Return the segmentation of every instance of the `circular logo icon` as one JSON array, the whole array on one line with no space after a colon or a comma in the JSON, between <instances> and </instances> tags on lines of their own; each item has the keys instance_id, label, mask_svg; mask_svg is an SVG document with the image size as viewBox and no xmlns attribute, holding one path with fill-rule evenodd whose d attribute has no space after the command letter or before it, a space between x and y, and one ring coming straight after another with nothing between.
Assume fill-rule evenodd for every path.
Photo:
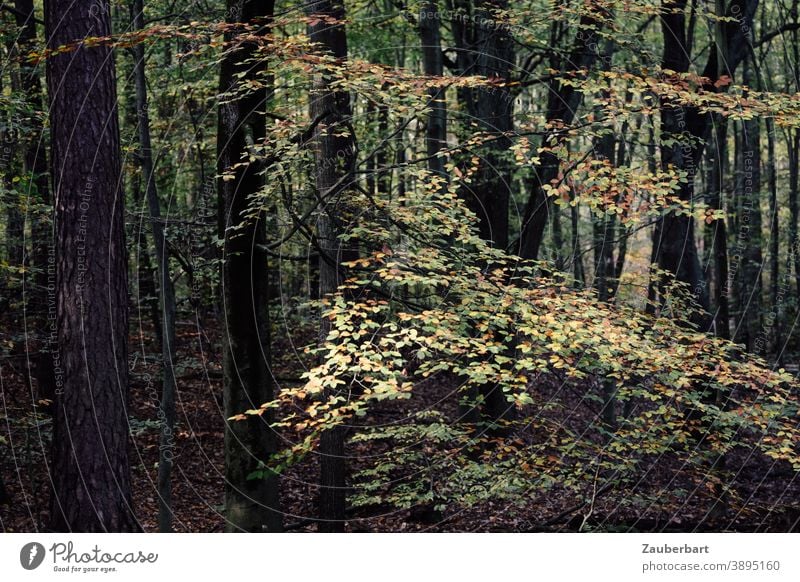
<instances>
[{"instance_id":1,"label":"circular logo icon","mask_svg":"<svg viewBox=\"0 0 800 582\"><path fill-rule=\"evenodd\" d=\"M24 545L20 553L20 562L23 568L27 570L33 570L39 567L42 563L45 557L45 547L41 544L36 542L32 542Z\"/></svg>"}]
</instances>

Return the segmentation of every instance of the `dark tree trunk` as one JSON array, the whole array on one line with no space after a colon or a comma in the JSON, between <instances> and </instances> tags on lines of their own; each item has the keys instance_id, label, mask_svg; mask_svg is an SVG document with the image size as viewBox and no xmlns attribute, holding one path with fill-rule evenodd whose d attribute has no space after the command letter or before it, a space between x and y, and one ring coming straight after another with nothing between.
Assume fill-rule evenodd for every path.
<instances>
[{"instance_id":1,"label":"dark tree trunk","mask_svg":"<svg viewBox=\"0 0 800 582\"><path fill-rule=\"evenodd\" d=\"M264 216L250 217L243 215L263 185L263 163L251 162L230 170L234 165L246 160L249 149L248 138L255 144L263 143L266 136L265 109L272 97L266 85L242 97L220 105L218 112L218 173L233 171L233 180L218 179L221 233L224 243L221 279L225 319L224 372L224 408L226 418L260 406L274 397L274 381L270 368L270 335L268 283L268 265L257 249L266 243ZM278 496L277 475L254 479L248 477L277 450L277 438L270 426L271 416L266 414L239 421L226 421L225 442L226 507L227 531L279 531L282 527ZM243 43L223 57L220 72L220 93L227 93L239 83L257 79L264 83L266 73L255 60L257 48L253 43ZM228 0L228 21L255 24L268 22L273 16L274 2ZM237 42L233 32L226 33L227 42Z\"/></svg>"},{"instance_id":2,"label":"dark tree trunk","mask_svg":"<svg viewBox=\"0 0 800 582\"><path fill-rule=\"evenodd\" d=\"M602 206L598 209L602 214L592 216L594 258L595 268L593 284L600 300L605 301L609 300L612 295L611 278L615 277L614 248L614 239L616 231L616 212L605 213L606 208ZM612 166L616 166L615 151L615 136L609 133L596 139L593 150L595 158L605 161ZM603 70L609 69L610 61L603 62ZM612 50L605 50L606 55L610 58ZM602 115L601 111L596 112Z\"/></svg>"},{"instance_id":3,"label":"dark tree trunk","mask_svg":"<svg viewBox=\"0 0 800 582\"><path fill-rule=\"evenodd\" d=\"M534 169L534 175L522 225L518 252L522 258L533 260L537 259L546 228L549 204L548 196L543 188L557 178L559 170L559 158L549 149L540 154L538 163ZM591 1L593 14L582 16L571 50L562 67L565 73L572 73L582 70L589 70L595 65L599 55L598 47L601 41L599 33L609 15L601 3ZM583 93L572 84L563 86L556 78L550 83L546 118L549 124L562 124L566 126L571 125L583 99ZM553 129L544 136L542 143L552 147L563 141L564 133Z\"/></svg>"},{"instance_id":4,"label":"dark tree trunk","mask_svg":"<svg viewBox=\"0 0 800 582\"><path fill-rule=\"evenodd\" d=\"M26 139L24 151L24 172L29 177L27 199L28 209L39 209L31 223L32 249L28 267L32 266L34 270L32 285L25 284L30 289L27 310L32 316L33 327L37 330L39 345L39 355L32 359L36 366L28 378L36 377L39 398L52 401L55 397L55 382L52 351L56 343L50 341L53 319L48 319L48 296L55 294L55 264L48 261L53 243L52 222L52 200L49 183L46 151L44 147L42 129L33 116L31 120L34 125L30 134ZM38 43L33 0L14 0L16 24L20 28L17 40L18 54L24 54L33 50ZM44 109L41 84L37 67L31 65L26 61L20 60L19 88L32 108L38 112ZM52 278L52 288L48 284L48 269ZM27 269L24 276L28 276Z\"/></svg>"},{"instance_id":5,"label":"dark tree trunk","mask_svg":"<svg viewBox=\"0 0 800 582\"><path fill-rule=\"evenodd\" d=\"M800 240L798 240L798 223L800 187L800 131L796 128L789 128L787 147L789 155L789 194L790 214L789 237L789 262L793 261L797 294L800 298ZM792 32L792 56L794 65L794 89L800 92L800 68L798 64L800 60L800 36L795 28ZM800 15L800 1L793 0L791 9L792 21L797 22ZM782 352L782 346L778 346L778 352ZM786 340L790 339L790 332Z\"/></svg>"},{"instance_id":6,"label":"dark tree trunk","mask_svg":"<svg viewBox=\"0 0 800 582\"><path fill-rule=\"evenodd\" d=\"M739 223L737 235L736 277L738 302L737 306L736 333L732 339L736 342L744 343L748 350L753 350L755 342L761 331L761 307L763 254L761 246L762 232L762 216L760 202L761 178L761 156L760 123L758 119L742 121L742 130L737 153L736 194ZM743 81L747 86L750 82L751 68L748 63L745 67Z\"/></svg>"},{"instance_id":7,"label":"dark tree trunk","mask_svg":"<svg viewBox=\"0 0 800 582\"><path fill-rule=\"evenodd\" d=\"M707 313L709 309L708 292L700 263L695 240L695 225L692 217L668 212L656 226L655 242L657 262L660 269L673 274L678 281L688 284L690 291L703 311ZM666 98L662 103L661 114L661 138L676 140L673 146L661 146L661 162L664 169L674 168L686 172L687 180L679 185L678 195L682 202L693 203L694 185L699 159L700 148L693 143L687 142L688 136L705 136L705 119L694 110L671 102ZM679 73L688 71L690 60L687 50L687 40L685 26L685 9L687 0L665 0L661 20L664 42L662 67ZM708 320L704 316L694 322L707 328Z\"/></svg>"},{"instance_id":8,"label":"dark tree trunk","mask_svg":"<svg viewBox=\"0 0 800 582\"><path fill-rule=\"evenodd\" d=\"M773 120L767 118L768 159L767 163L768 179L770 220L769 251L770 261L769 270L770 274L769 303L770 308L775 316L771 337L766 338L768 343L772 345L776 352L780 351L781 333L781 319L779 315L778 295L779 281L779 257L780 247L779 212L777 198L777 172L775 146L775 126Z\"/></svg>"},{"instance_id":9,"label":"dark tree trunk","mask_svg":"<svg viewBox=\"0 0 800 582\"><path fill-rule=\"evenodd\" d=\"M426 153L429 158L428 166L431 171L441 176L446 177L444 165L446 160L436 154L447 148L447 117L446 94L444 88L432 88L428 91L429 101L429 111L426 126ZM442 78L444 71L441 42L439 9L437 1L426 1L421 5L419 20L420 39L423 56L423 68L425 75Z\"/></svg>"},{"instance_id":10,"label":"dark tree trunk","mask_svg":"<svg viewBox=\"0 0 800 582\"><path fill-rule=\"evenodd\" d=\"M576 288L582 288L586 285L583 262L583 255L581 247L580 231L579 226L580 203L576 203L570 207L571 229L571 245L572 251L571 253L573 265L573 275L575 282Z\"/></svg>"},{"instance_id":11,"label":"dark tree trunk","mask_svg":"<svg viewBox=\"0 0 800 582\"><path fill-rule=\"evenodd\" d=\"M800 195L800 130L794 129L788 129L789 135L788 144L789 162L789 199L790 215L789 232L790 246L789 259L794 265L796 289L800 297L800 251L800 242L798 238L798 217L800 213L798 196Z\"/></svg>"},{"instance_id":12,"label":"dark tree trunk","mask_svg":"<svg viewBox=\"0 0 800 582\"><path fill-rule=\"evenodd\" d=\"M485 135L489 142L473 149L473 153L480 157L479 168L469 185L461 186L460 195L477 217L480 237L495 247L506 251L509 241L509 208L512 192L513 171L507 156L513 128L513 95L509 85L515 57L513 41L508 24L500 15L509 8L507 0L480 0L476 2L457 0L455 6L458 12L452 20L456 49L456 64L460 75L479 75L498 83L488 86L461 88L458 92L458 98L465 112L468 131L478 131ZM492 432L502 432L502 428L495 423L501 420L511 420L515 412L499 386L488 384L468 390L469 403L462 407L462 418L467 422L486 421ZM483 406L474 406L479 391L483 399Z\"/></svg>"},{"instance_id":13,"label":"dark tree trunk","mask_svg":"<svg viewBox=\"0 0 800 582\"><path fill-rule=\"evenodd\" d=\"M10 502L11 498L6 489L3 479L2 475L0 475L0 505L6 504Z\"/></svg>"},{"instance_id":14,"label":"dark tree trunk","mask_svg":"<svg viewBox=\"0 0 800 582\"><path fill-rule=\"evenodd\" d=\"M714 319L714 332L718 337L730 339L729 285L728 266L728 239L725 219L717 219L706 227L710 229L711 271L711 291L710 304ZM715 116L713 122L711 146L713 150L708 157L711 165L709 180L709 205L712 210L723 210L723 199L724 179L727 154L727 120L721 116Z\"/></svg>"},{"instance_id":15,"label":"dark tree trunk","mask_svg":"<svg viewBox=\"0 0 800 582\"><path fill-rule=\"evenodd\" d=\"M21 200L12 181L12 176L16 174L18 166L19 132L13 129L4 130L0 134L0 168L3 172L3 182L5 213L5 261L9 268L17 270L22 268L25 259L24 236L25 218L21 208ZM19 60L19 56L16 45L12 42L7 42L9 61ZM20 90L19 76L15 71L11 71L11 90L15 92ZM13 270L8 282L15 286L19 284L19 278L13 275ZM0 91L5 91L2 74L0 76Z\"/></svg>"},{"instance_id":16,"label":"dark tree trunk","mask_svg":"<svg viewBox=\"0 0 800 582\"><path fill-rule=\"evenodd\" d=\"M310 97L310 118L323 121L316 126L312 140L316 162L315 178L317 194L321 206L317 227L317 241L320 253L319 274L319 296L323 298L335 292L341 282L340 264L355 256L355 249L343 248L340 238L345 229L347 208L346 191L351 185L355 159L355 144L350 123L352 114L348 92L334 89L330 86L331 79L318 74L314 80L313 91ZM319 505L319 532L344 532L346 501L344 429L339 427L324 431L319 447L321 478ZM308 27L310 38L323 50L341 62L347 60L347 39L344 24L331 24L322 20ZM343 22L345 16L344 4L336 0L313 0L306 5L307 14L324 16ZM330 321L321 317L319 341L324 342L330 330Z\"/></svg>"},{"instance_id":17,"label":"dark tree trunk","mask_svg":"<svg viewBox=\"0 0 800 582\"><path fill-rule=\"evenodd\" d=\"M654 256L661 269L673 274L678 281L686 284L704 313L694 317L694 323L706 330L710 323L708 315L710 304L707 286L701 267L695 240L695 227L693 217L666 213L656 226L654 236ZM661 138L676 140L673 146L662 146L662 168L673 167L686 172L688 180L678 186L679 199L691 205L694 201L695 189L694 184L698 166L711 130L711 113L700 113L695 107L684 107L666 98L661 103ZM758 0L732 0L727 7L726 16L736 16L735 20L721 24L716 39L725 45L722 50L711 50L702 76L708 79L705 90L714 90L714 82L724 75L732 75L745 56ZM663 0L661 20L664 43L662 68L680 73L688 71L690 63L689 44L685 11L687 0ZM726 61L720 66L720 53L726 56Z\"/></svg>"},{"instance_id":18,"label":"dark tree trunk","mask_svg":"<svg viewBox=\"0 0 800 582\"><path fill-rule=\"evenodd\" d=\"M552 260L557 270L563 270L563 235L561 223L561 207L555 204L551 213L552 245L553 249L552 254Z\"/></svg>"},{"instance_id":19,"label":"dark tree trunk","mask_svg":"<svg viewBox=\"0 0 800 582\"><path fill-rule=\"evenodd\" d=\"M459 0L456 4L461 15L453 18L453 23L459 75L478 75L497 81L497 85L459 89L458 96L468 116L467 121L477 123L477 130L487 135L490 141L474 151L481 157L479 170L468 188L462 188L462 195L479 220L480 236L497 248L504 249L508 248L509 224L509 205L512 189L512 169L507 159L507 152L512 143L510 133L513 129L513 95L508 84L514 64L514 47L507 22L497 19L496 11L509 8L506 0L481 0L475 3Z\"/></svg>"},{"instance_id":20,"label":"dark tree trunk","mask_svg":"<svg viewBox=\"0 0 800 582\"><path fill-rule=\"evenodd\" d=\"M159 277L159 300L161 311L162 388L159 409L160 432L158 475L159 515L159 532L171 532L173 518L171 477L174 453L174 436L176 387L174 367L175 355L175 315L176 307L173 283L170 274L164 223L161 219L161 212L154 172L155 166L152 150L145 67L144 44L138 43L133 49L141 166L156 252ZM143 0L134 0L132 7L133 15L133 30L143 29Z\"/></svg>"},{"instance_id":21,"label":"dark tree trunk","mask_svg":"<svg viewBox=\"0 0 800 582\"><path fill-rule=\"evenodd\" d=\"M46 35L49 49L78 43L73 50L49 57L47 66L52 144L52 168L56 205L58 355L56 381L57 391L53 441L51 521L55 531L106 532L129 532L141 529L133 513L128 455L127 264L114 60L109 46L84 47L79 42L89 36L110 36L109 2L105 1L93 19L86 16L97 11L97 0L50 0L45 5Z\"/></svg>"}]
</instances>

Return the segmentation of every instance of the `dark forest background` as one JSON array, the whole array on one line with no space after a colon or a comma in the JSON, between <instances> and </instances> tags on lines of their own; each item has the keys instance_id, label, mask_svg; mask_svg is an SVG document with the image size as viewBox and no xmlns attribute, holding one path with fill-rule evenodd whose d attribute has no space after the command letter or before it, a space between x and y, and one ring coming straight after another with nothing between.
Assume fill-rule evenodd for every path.
<instances>
[{"instance_id":1,"label":"dark forest background","mask_svg":"<svg viewBox=\"0 0 800 582\"><path fill-rule=\"evenodd\" d=\"M16 0L0 4L0 524L4 531L794 531L800 522L798 395L800 76L799 0L459 0L415 1Z\"/></svg>"}]
</instances>

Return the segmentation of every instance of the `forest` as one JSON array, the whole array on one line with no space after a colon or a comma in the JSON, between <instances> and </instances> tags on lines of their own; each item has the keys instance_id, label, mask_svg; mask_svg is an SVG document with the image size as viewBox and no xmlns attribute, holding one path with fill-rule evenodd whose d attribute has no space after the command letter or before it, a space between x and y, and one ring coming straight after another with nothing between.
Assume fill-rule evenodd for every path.
<instances>
[{"instance_id":1,"label":"forest","mask_svg":"<svg viewBox=\"0 0 800 582\"><path fill-rule=\"evenodd\" d=\"M800 299L800 0L7 0L0 6L0 531L10 532L800 532Z\"/></svg>"}]
</instances>

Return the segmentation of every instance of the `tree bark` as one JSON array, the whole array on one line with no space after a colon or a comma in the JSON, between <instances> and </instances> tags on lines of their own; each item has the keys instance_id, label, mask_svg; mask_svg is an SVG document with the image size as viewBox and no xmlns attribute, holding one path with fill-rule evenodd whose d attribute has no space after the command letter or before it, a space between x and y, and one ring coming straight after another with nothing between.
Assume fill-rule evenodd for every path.
<instances>
[{"instance_id":1,"label":"tree bark","mask_svg":"<svg viewBox=\"0 0 800 582\"><path fill-rule=\"evenodd\" d=\"M41 346L39 355L35 359L35 374L39 397L52 401L55 397L55 379L52 354L57 344L50 340L54 320L48 318L48 296L55 291L54 281L55 265L48 260L53 243L52 217L53 205L48 176L48 167L42 127L36 122L27 141L24 154L24 170L29 177L28 206L32 208L39 204L40 211L31 224L32 249L31 262L34 269L32 291L30 295L29 310L33 315ZM16 22L19 29L17 43L21 53L32 51L38 42L33 0L14 0ZM33 108L39 112L44 108L41 84L37 67L23 61L20 65L20 88ZM50 283L51 276L53 284L52 289Z\"/></svg>"},{"instance_id":2,"label":"tree bark","mask_svg":"<svg viewBox=\"0 0 800 582\"><path fill-rule=\"evenodd\" d=\"M798 195L800 197L800 131L792 128L787 130L789 134L787 146L789 156L789 203L790 213L789 236L790 243L789 256L789 261L793 263L795 274L795 283L798 296L800 296L800 242L798 238L798 218L800 214Z\"/></svg>"},{"instance_id":3,"label":"tree bark","mask_svg":"<svg viewBox=\"0 0 800 582\"><path fill-rule=\"evenodd\" d=\"M767 118L768 159L767 163L769 198L770 224L769 249L770 262L769 269L770 275L769 302L770 308L774 314L778 315L780 307L778 303L780 235L779 222L779 212L777 198L777 171L775 147L775 128L773 120ZM772 336L766 339L773 347L776 352L780 351L781 333L781 317L776 317L773 325Z\"/></svg>"},{"instance_id":4,"label":"tree bark","mask_svg":"<svg viewBox=\"0 0 800 582\"><path fill-rule=\"evenodd\" d=\"M673 274L678 281L688 284L690 291L706 315L709 310L709 298L697 251L694 220L690 217L669 212L663 216L656 226L655 240L657 261L660 269ZM671 103L669 99L663 99L661 111L661 138L676 140L675 145L661 147L661 163L663 170L672 168L687 172L686 181L679 185L678 194L681 201L693 204L694 182L699 161L699 147L692 142L687 144L687 136L704 136L705 126L704 119L693 109ZM680 73L689 71L690 57L686 51L688 41L685 28L685 14L686 0L664 0L661 20L664 43L662 68ZM708 324L707 317L694 321L705 328Z\"/></svg>"},{"instance_id":5,"label":"tree bark","mask_svg":"<svg viewBox=\"0 0 800 582\"><path fill-rule=\"evenodd\" d=\"M453 18L453 25L459 74L483 76L497 83L490 86L466 87L459 89L458 96L468 116L467 122L477 124L477 130L487 135L490 140L485 146L475 149L480 158L480 166L469 187L461 190L468 207L478 216L480 236L497 248L507 249L509 236L509 203L511 199L513 174L506 155L511 143L510 133L513 129L513 97L509 84L514 63L514 47L507 23L498 18L497 11L505 11L508 7L507 0L483 0L473 3L466 0L459 0L456 4L460 15Z\"/></svg>"},{"instance_id":6,"label":"tree bark","mask_svg":"<svg viewBox=\"0 0 800 582\"><path fill-rule=\"evenodd\" d=\"M708 314L710 306L708 290L701 267L695 240L695 225L692 217L669 212L657 223L654 234L654 255L660 268L673 274L679 282L686 283L704 314L695 316L692 322L704 329L709 328L710 320ZM686 172L687 180L679 185L678 196L683 202L694 204L695 177L705 146L710 136L712 114L700 113L695 107L684 107L666 98L661 103L662 139L677 140L671 147L662 146L662 168L672 167ZM714 91L714 83L723 75L732 75L745 56L758 0L731 0L724 15L736 18L723 24L716 38L725 45L723 51L711 50L702 76L708 80L704 88ZM662 68L680 73L688 72L690 63L689 40L686 30L685 13L687 0L663 0L661 22L664 41ZM721 64L719 53L724 54L728 60Z\"/></svg>"},{"instance_id":7,"label":"tree bark","mask_svg":"<svg viewBox=\"0 0 800 582\"><path fill-rule=\"evenodd\" d=\"M543 188L557 178L559 171L559 157L549 149L542 152L539 157L539 162L534 169L534 175L522 225L518 252L523 259L537 260L546 227L549 205L548 196ZM590 2L592 13L582 16L570 53L564 64L564 73L574 73L581 70L589 70L596 64L599 54L598 47L601 41L599 33L609 15L602 2L594 1ZM572 84L562 86L557 78L550 83L546 116L548 125L570 126L583 100L583 93ZM542 139L542 145L552 148L563 141L564 134L556 128L548 132Z\"/></svg>"},{"instance_id":8,"label":"tree bark","mask_svg":"<svg viewBox=\"0 0 800 582\"><path fill-rule=\"evenodd\" d=\"M760 202L761 178L761 154L760 123L758 119L743 121L737 161L737 178L736 183L739 224L737 236L737 251L736 295L739 299L737 307L737 327L732 341L744 343L748 350L753 350L755 342L761 330L761 308L763 255L761 246L762 232L762 216ZM747 85L751 82L751 64L745 63L743 82Z\"/></svg>"},{"instance_id":9,"label":"tree bark","mask_svg":"<svg viewBox=\"0 0 800 582\"><path fill-rule=\"evenodd\" d=\"M352 115L348 92L331 88L331 78L316 74L310 99L310 118L324 120L316 126L312 140L316 162L315 179L317 194L321 206L317 224L317 241L320 253L319 272L319 297L325 299L337 290L341 282L340 263L354 257L357 251L343 247L339 237L344 232L348 204L346 199L353 177L355 158L355 144L350 123ZM345 434L343 428L338 427L324 431L319 446L321 473L319 504L319 532L343 532L345 525L346 493ZM344 24L345 10L343 3L337 0L312 0L306 6L307 14L335 19L336 23L328 23L324 19L308 27L311 41L318 44L319 48L341 62L346 61L348 55L346 32ZM324 342L330 330L330 321L323 317L320 324L319 341Z\"/></svg>"},{"instance_id":10,"label":"tree bark","mask_svg":"<svg viewBox=\"0 0 800 582\"><path fill-rule=\"evenodd\" d=\"M226 53L222 60L220 72L220 93L227 93L240 82L255 81L262 83L262 87L218 107L218 173L233 171L233 180L218 179L221 236L224 240L221 280L225 322L224 371L224 408L226 418L260 406L274 397L274 381L270 367L270 339L268 265L256 249L267 241L263 215L248 218L244 214L263 185L263 164L253 161L231 170L234 165L247 160L250 143L260 144L266 139L265 106L273 97L260 64L251 62L258 55L254 43L241 43L235 50ZM226 510L226 531L279 531L282 527L278 495L278 477L273 474L254 479L248 478L277 451L277 437L270 425L273 417L268 413L241 421L226 421L225 440ZM274 1L228 0L227 21L266 25L273 17ZM235 42L234 32L227 32L226 41Z\"/></svg>"},{"instance_id":11,"label":"tree bark","mask_svg":"<svg viewBox=\"0 0 800 582\"><path fill-rule=\"evenodd\" d=\"M728 268L728 237L725 219L717 219L706 227L710 229L711 271L712 275L710 304L714 319L714 331L717 336L726 339L731 339L729 303L730 295ZM714 149L709 156L711 167L709 183L709 208L716 210L723 210L724 173L727 156L727 120L720 116L715 116L712 132L712 142Z\"/></svg>"},{"instance_id":12,"label":"tree bark","mask_svg":"<svg viewBox=\"0 0 800 582\"><path fill-rule=\"evenodd\" d=\"M159 297L161 316L162 387L159 408L160 433L158 475L159 513L159 532L171 532L173 518L171 477L174 453L174 437L176 385L174 368L175 354L175 320L176 304L173 284L169 269L169 259L166 242L165 225L161 219L161 212L154 172L155 166L152 150L145 67L145 53L143 43L137 43L133 49L141 166L156 252L159 278ZM133 30L141 30L143 26L143 0L134 0L132 7Z\"/></svg>"},{"instance_id":13,"label":"tree bark","mask_svg":"<svg viewBox=\"0 0 800 582\"><path fill-rule=\"evenodd\" d=\"M435 87L428 90L429 102L429 111L426 123L426 151L428 158L428 166L431 171L440 176L446 177L445 168L445 159L436 154L447 148L447 116L446 93L445 89ZM423 56L423 70L427 76L442 78L444 72L442 46L441 48L440 19L438 4L435 0L424 1L420 9L419 26L421 45Z\"/></svg>"},{"instance_id":14,"label":"tree bark","mask_svg":"<svg viewBox=\"0 0 800 582\"><path fill-rule=\"evenodd\" d=\"M45 6L46 34L49 50L72 44L72 50L51 56L47 61L52 147L52 172L56 203L57 277L57 319L59 348L56 381L57 390L53 441L51 527L57 531L90 532L129 532L141 529L133 513L128 455L127 267L119 133L117 114L115 69L112 52L108 46L85 47L79 43L87 37L111 35L108 1L104 1L96 15L97 0L49 0Z\"/></svg>"},{"instance_id":15,"label":"tree bark","mask_svg":"<svg viewBox=\"0 0 800 582\"><path fill-rule=\"evenodd\" d=\"M0 505L6 504L10 502L11 498L6 489L3 479L2 475L0 475Z\"/></svg>"}]
</instances>

